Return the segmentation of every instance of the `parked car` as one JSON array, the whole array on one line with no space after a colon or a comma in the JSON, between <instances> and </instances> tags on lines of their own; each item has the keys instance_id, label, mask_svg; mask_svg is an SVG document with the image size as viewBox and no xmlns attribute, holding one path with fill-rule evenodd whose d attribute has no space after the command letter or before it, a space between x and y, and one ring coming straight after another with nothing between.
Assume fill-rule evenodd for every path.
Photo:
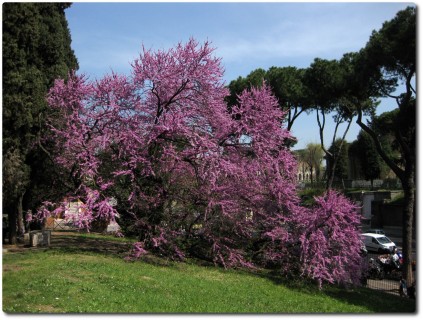
<instances>
[{"instance_id":1,"label":"parked car","mask_svg":"<svg viewBox=\"0 0 423 320\"><path fill-rule=\"evenodd\" d=\"M362 239L368 251L375 251L379 253L391 253L395 251L396 246L394 242L384 235L373 233L363 233L362 235L361 233Z\"/></svg>"},{"instance_id":2,"label":"parked car","mask_svg":"<svg viewBox=\"0 0 423 320\"><path fill-rule=\"evenodd\" d=\"M366 233L373 233L378 234L385 235L385 233L383 229L369 229L364 232Z\"/></svg>"}]
</instances>

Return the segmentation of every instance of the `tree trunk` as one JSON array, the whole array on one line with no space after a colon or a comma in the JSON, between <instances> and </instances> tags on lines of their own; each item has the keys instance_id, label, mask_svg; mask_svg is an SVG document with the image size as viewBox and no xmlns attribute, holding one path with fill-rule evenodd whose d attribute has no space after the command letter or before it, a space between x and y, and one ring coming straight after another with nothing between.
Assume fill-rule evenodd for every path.
<instances>
[{"instance_id":1,"label":"tree trunk","mask_svg":"<svg viewBox=\"0 0 423 320\"><path fill-rule=\"evenodd\" d=\"M414 282L414 278L412 270L413 252L412 253L413 230L415 207L415 195L414 172L414 168L408 167L406 171L405 177L401 180L404 192L404 198L403 221L403 231L402 229L403 247L402 245L404 263L403 276L407 283L407 286L411 286Z\"/></svg>"},{"instance_id":2,"label":"tree trunk","mask_svg":"<svg viewBox=\"0 0 423 320\"><path fill-rule=\"evenodd\" d=\"M326 187L327 190L332 189L333 181L334 181L335 171L337 160L337 158L333 156L330 156L330 167L328 173L328 177ZM327 155L328 156L329 156L328 152Z\"/></svg>"},{"instance_id":3,"label":"tree trunk","mask_svg":"<svg viewBox=\"0 0 423 320\"><path fill-rule=\"evenodd\" d=\"M318 167L320 166L316 167L316 180L315 178L316 182L318 182L320 181L320 167Z\"/></svg>"},{"instance_id":4,"label":"tree trunk","mask_svg":"<svg viewBox=\"0 0 423 320\"><path fill-rule=\"evenodd\" d=\"M23 236L25 232L24 222L23 219L24 219L23 214L23 199L25 192L25 190L19 197L17 207L17 236Z\"/></svg>"},{"instance_id":5,"label":"tree trunk","mask_svg":"<svg viewBox=\"0 0 423 320\"><path fill-rule=\"evenodd\" d=\"M313 186L313 166L310 166L310 178L311 186Z\"/></svg>"},{"instance_id":6,"label":"tree trunk","mask_svg":"<svg viewBox=\"0 0 423 320\"><path fill-rule=\"evenodd\" d=\"M10 208L12 209L8 212L9 234L9 244L16 245L17 241L17 225L16 227L17 221L17 209L15 206L14 208Z\"/></svg>"}]
</instances>

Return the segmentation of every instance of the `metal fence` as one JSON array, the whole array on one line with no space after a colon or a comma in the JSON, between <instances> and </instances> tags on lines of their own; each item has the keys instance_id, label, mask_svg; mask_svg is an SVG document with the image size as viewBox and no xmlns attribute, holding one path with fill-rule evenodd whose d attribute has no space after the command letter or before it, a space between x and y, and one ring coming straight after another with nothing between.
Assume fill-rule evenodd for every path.
<instances>
[{"instance_id":1,"label":"metal fence","mask_svg":"<svg viewBox=\"0 0 423 320\"><path fill-rule=\"evenodd\" d=\"M414 296L414 292L410 292L410 290L405 290L405 292L401 290L401 284L402 274L400 269L390 268L389 267L385 268L379 264L377 261L381 254L373 253L369 253L367 257L369 265L367 280L365 284L366 287L388 293L398 295L409 295L410 297ZM406 286L411 287L411 283Z\"/></svg>"},{"instance_id":2,"label":"metal fence","mask_svg":"<svg viewBox=\"0 0 423 320\"><path fill-rule=\"evenodd\" d=\"M63 219L59 219L51 217L47 219L46 225L46 229L55 231L60 230L78 230L73 222L73 221Z\"/></svg>"}]
</instances>

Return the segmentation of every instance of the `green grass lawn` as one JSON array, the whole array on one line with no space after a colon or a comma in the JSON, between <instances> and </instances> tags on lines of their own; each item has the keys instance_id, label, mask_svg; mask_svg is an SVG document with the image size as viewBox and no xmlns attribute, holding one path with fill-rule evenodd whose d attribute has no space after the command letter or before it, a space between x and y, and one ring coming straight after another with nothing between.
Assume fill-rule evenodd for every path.
<instances>
[{"instance_id":1,"label":"green grass lawn","mask_svg":"<svg viewBox=\"0 0 423 320\"><path fill-rule=\"evenodd\" d=\"M139 261L135 262L126 262L118 255L87 251L67 250L67 248L54 248L54 249L3 254L3 311L7 313L133 313L342 313L415 312L415 301L362 288L347 290L329 286L320 291L315 287L308 285L291 285L269 276L264 272L258 274L187 263L172 263L156 258L155 263Z\"/></svg>"}]
</instances>

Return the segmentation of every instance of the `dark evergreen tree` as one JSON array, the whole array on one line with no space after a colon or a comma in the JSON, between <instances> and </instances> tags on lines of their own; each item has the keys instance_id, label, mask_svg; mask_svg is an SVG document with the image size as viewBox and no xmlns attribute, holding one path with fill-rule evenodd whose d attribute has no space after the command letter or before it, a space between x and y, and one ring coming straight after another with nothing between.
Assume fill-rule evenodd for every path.
<instances>
[{"instance_id":1,"label":"dark evergreen tree","mask_svg":"<svg viewBox=\"0 0 423 320\"><path fill-rule=\"evenodd\" d=\"M49 175L53 174L46 151L48 147L41 147L41 138L45 125L46 114L52 113L47 106L45 95L55 79L59 77L65 78L70 69L77 69L78 65L77 60L71 47L71 38L64 10L70 7L70 3L3 3L3 10L3 133L3 212L9 215L9 243L16 243L17 231L23 233L22 213L37 203L40 199L37 194L55 190L49 183Z\"/></svg>"},{"instance_id":2,"label":"dark evergreen tree","mask_svg":"<svg viewBox=\"0 0 423 320\"><path fill-rule=\"evenodd\" d=\"M350 144L349 151L349 158L354 158L358 161L361 172L365 180L370 180L373 189L373 180L380 178L386 166L380 156L373 141L369 135L363 131L360 131L356 141Z\"/></svg>"},{"instance_id":3,"label":"dark evergreen tree","mask_svg":"<svg viewBox=\"0 0 423 320\"><path fill-rule=\"evenodd\" d=\"M329 172L333 170L333 177L341 181L348 178L348 143L340 139L336 139L330 147L328 151L332 154L337 154L336 163L334 168L333 158L328 158L327 168Z\"/></svg>"}]
</instances>

